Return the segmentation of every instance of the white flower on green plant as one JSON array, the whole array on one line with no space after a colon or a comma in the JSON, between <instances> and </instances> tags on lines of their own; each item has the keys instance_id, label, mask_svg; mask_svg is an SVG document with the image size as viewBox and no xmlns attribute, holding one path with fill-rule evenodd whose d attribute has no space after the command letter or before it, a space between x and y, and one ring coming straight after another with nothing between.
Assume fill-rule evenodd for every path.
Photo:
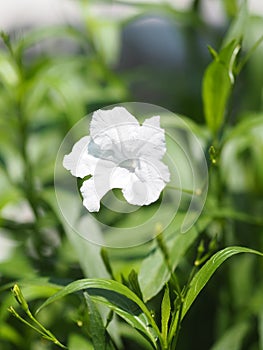
<instances>
[{"instance_id":1,"label":"white flower on green plant","mask_svg":"<svg viewBox=\"0 0 263 350\"><path fill-rule=\"evenodd\" d=\"M167 182L170 182L170 173L168 167L161 161L166 151L165 136L164 131L160 126L160 116L154 116L145 120L141 126L136 118L123 107L115 107L110 110L99 110L94 112L90 125L90 136L86 136L80 139L73 147L72 152L64 156L63 165L73 176L81 178L90 177L84 180L80 189L83 199L83 205L91 212L97 212L100 208L100 201L105 194L112 189L116 188L121 189L124 197L128 203L139 206L148 205L156 201L159 197Z\"/></svg>"}]
</instances>

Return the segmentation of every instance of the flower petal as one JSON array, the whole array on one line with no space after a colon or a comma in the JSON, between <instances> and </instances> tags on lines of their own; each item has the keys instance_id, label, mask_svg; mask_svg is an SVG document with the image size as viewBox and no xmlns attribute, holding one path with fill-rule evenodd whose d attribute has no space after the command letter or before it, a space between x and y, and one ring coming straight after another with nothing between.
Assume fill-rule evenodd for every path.
<instances>
[{"instance_id":1,"label":"flower petal","mask_svg":"<svg viewBox=\"0 0 263 350\"><path fill-rule=\"evenodd\" d=\"M106 193L110 190L109 181L109 174L111 171L111 167L107 167L110 163L105 164L105 161L100 161L92 178L88 179L89 180L84 181L80 189L83 199L83 205L91 212L95 212L99 211L100 207L100 201Z\"/></svg>"},{"instance_id":2,"label":"flower petal","mask_svg":"<svg viewBox=\"0 0 263 350\"><path fill-rule=\"evenodd\" d=\"M130 204L139 205L147 205L156 201L159 197L166 184L170 179L169 169L161 160L166 151L164 130L160 126L160 116L155 116L145 120L141 126L135 118L123 107L116 107L111 110L100 110L94 113L90 126L90 136L84 137L73 146L71 153L65 156L63 162L63 166L67 169L71 171L72 175L83 178L88 175L93 175L90 179L84 181L80 189L83 199L83 205L91 212L99 211L101 198L110 190L114 188L121 188L125 198Z\"/></svg>"},{"instance_id":3,"label":"flower petal","mask_svg":"<svg viewBox=\"0 0 263 350\"><path fill-rule=\"evenodd\" d=\"M154 202L159 198L160 194L163 189L165 185L165 184L162 180L158 179L152 183L148 183L140 180L134 175L132 180L122 191L123 194L128 203L135 205L141 206L144 205L148 205ZM154 182L154 187L153 185Z\"/></svg>"},{"instance_id":4,"label":"flower petal","mask_svg":"<svg viewBox=\"0 0 263 350\"><path fill-rule=\"evenodd\" d=\"M143 141L139 150L139 155L159 159L163 157L166 151L165 140L165 136L164 129L160 128L160 116L155 116L145 120L140 129L140 134L139 139Z\"/></svg>"},{"instance_id":5,"label":"flower petal","mask_svg":"<svg viewBox=\"0 0 263 350\"><path fill-rule=\"evenodd\" d=\"M100 201L107 192L114 188L123 188L130 180L129 175L129 171L123 168L116 167L114 163L104 160L100 160L97 165L93 177L83 182L80 190L83 197L83 205L91 212L95 212L99 211L100 207Z\"/></svg>"},{"instance_id":6,"label":"flower petal","mask_svg":"<svg viewBox=\"0 0 263 350\"><path fill-rule=\"evenodd\" d=\"M114 145L120 148L123 141L127 140L131 138L136 138L137 132L139 125L138 121L125 108L121 107L115 107L111 110L99 110L94 113L90 125L90 135L96 144L100 146L103 150L111 148L113 144Z\"/></svg>"},{"instance_id":7,"label":"flower petal","mask_svg":"<svg viewBox=\"0 0 263 350\"><path fill-rule=\"evenodd\" d=\"M156 201L159 197L161 192L164 188L166 184L166 181L169 181L170 175L168 168L162 162L154 160L152 163L141 161L140 165L132 175L129 181L122 191L125 198L130 204L137 205L148 205ZM158 164L158 168L156 167Z\"/></svg>"},{"instance_id":8,"label":"flower petal","mask_svg":"<svg viewBox=\"0 0 263 350\"><path fill-rule=\"evenodd\" d=\"M123 107L114 107L113 109L109 110L99 110L94 112L93 115L92 120L90 124L90 134L93 139L100 135L101 132L105 132L107 129L111 129L114 126L126 124L132 124L138 126L139 126L139 124L136 118L131 114Z\"/></svg>"},{"instance_id":9,"label":"flower petal","mask_svg":"<svg viewBox=\"0 0 263 350\"><path fill-rule=\"evenodd\" d=\"M146 119L143 124L145 126L149 126L157 128L160 128L160 116L153 116L153 117Z\"/></svg>"},{"instance_id":10,"label":"flower petal","mask_svg":"<svg viewBox=\"0 0 263 350\"><path fill-rule=\"evenodd\" d=\"M140 162L140 166L135 169L135 172L138 177L143 181L150 182L153 180L152 179L158 178L162 180L167 183L170 181L170 174L168 166L158 159L152 158L145 159L141 158Z\"/></svg>"},{"instance_id":11,"label":"flower petal","mask_svg":"<svg viewBox=\"0 0 263 350\"><path fill-rule=\"evenodd\" d=\"M115 188L119 188L121 189L127 186L127 184L131 181L132 175L127 169L120 167L115 167L112 171L110 175L110 187L111 189Z\"/></svg>"},{"instance_id":12,"label":"flower petal","mask_svg":"<svg viewBox=\"0 0 263 350\"><path fill-rule=\"evenodd\" d=\"M98 212L100 208L100 201L102 197L103 196L100 197L97 192L95 187L94 180L93 178L92 178L85 181L84 181L80 189L83 199L83 205L87 208L89 212Z\"/></svg>"},{"instance_id":13,"label":"flower petal","mask_svg":"<svg viewBox=\"0 0 263 350\"><path fill-rule=\"evenodd\" d=\"M73 147L71 153L64 156L63 162L63 166L68 170L70 170L71 174L74 176L82 178L88 175L92 175L96 166L98 159L94 157L88 153L88 147L90 140L90 136L85 136L78 141Z\"/></svg>"}]
</instances>

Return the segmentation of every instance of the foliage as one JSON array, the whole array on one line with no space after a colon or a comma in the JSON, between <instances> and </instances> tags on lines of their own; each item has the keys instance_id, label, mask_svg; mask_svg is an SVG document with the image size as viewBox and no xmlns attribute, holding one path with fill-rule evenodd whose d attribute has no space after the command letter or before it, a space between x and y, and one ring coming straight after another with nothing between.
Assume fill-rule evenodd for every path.
<instances>
[{"instance_id":1,"label":"foliage","mask_svg":"<svg viewBox=\"0 0 263 350\"><path fill-rule=\"evenodd\" d=\"M226 14L230 23L223 39L220 32L209 40L218 50L208 46L212 59L201 55L202 30L213 33L214 29L204 22L198 10L198 0L189 11L179 11L166 4L133 4L130 17L118 19L101 18L92 13L92 6L83 2L84 28L66 26L33 30L17 36L1 32L0 71L0 191L0 241L6 244L7 254L0 262L0 347L6 350L42 350L66 347L71 350L108 349L185 349L198 348L248 350L263 349L263 295L262 262L263 242L262 197L263 191L262 38L259 34L263 19L249 14L245 1L238 7L237 2L231 6L225 1ZM159 89L163 107L188 115L182 116L205 148L210 179L208 196L202 215L192 228L185 234L177 233L175 228L183 219L183 213L179 213L174 222L153 241L140 246L127 249L101 248L81 238L67 225L56 204L53 175L55 159L60 143L69 129L86 114L104 105L138 99L155 103L155 98L139 96L133 87L141 84L144 91L160 76L161 86L155 85L154 97ZM196 77L200 77L198 84L193 78L189 87L180 65L163 71L150 64L129 68L121 67L121 34L133 23L155 13L179 26L185 47L189 48L185 55ZM44 43L63 40L73 48L65 53L58 46L55 52L46 50ZM178 91L162 82L175 72L180 78ZM110 217L111 222L125 225L125 216ZM140 215L147 217L147 209L143 208ZM148 75L152 77L144 85L141 75L145 80ZM78 203L69 203L72 211ZM175 129L177 121L170 121ZM235 254L222 268L223 263ZM203 102L203 114L199 107ZM174 100L178 100L178 111Z\"/></svg>"}]
</instances>

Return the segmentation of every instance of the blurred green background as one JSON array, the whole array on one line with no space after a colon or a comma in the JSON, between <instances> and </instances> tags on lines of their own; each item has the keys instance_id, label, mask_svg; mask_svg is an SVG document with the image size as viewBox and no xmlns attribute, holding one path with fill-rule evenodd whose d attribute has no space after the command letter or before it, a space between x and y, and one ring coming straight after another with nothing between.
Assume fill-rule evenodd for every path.
<instances>
[{"instance_id":1,"label":"blurred green background","mask_svg":"<svg viewBox=\"0 0 263 350\"><path fill-rule=\"evenodd\" d=\"M55 290L42 287L48 281L63 284L82 277L108 277L100 256L100 248L80 239L65 225L56 207L53 175L56 156L62 140L73 125L85 115L107 105L130 101L145 102L159 105L183 116L191 125L203 145L209 163L208 149L213 140L205 123L202 100L202 80L205 70L211 59L207 44L219 51L230 24L240 15L238 1L127 1L52 1L0 3L0 30L4 31L0 45L0 296L0 348L4 350L36 350L56 349L55 345L43 340L30 329L8 314L7 308L14 303L10 290L15 280L20 282L34 312L40 302ZM227 119L222 132L224 140L216 173L217 180L211 183L205 211L214 220L201 235L206 242L216 237L220 248L226 245L243 245L263 251L263 162L263 114L262 110L263 48L261 44L250 58L238 78L228 108ZM196 349L263 350L263 263L253 256L238 256L218 272L184 321L177 349ZM77 298L72 297L43 311L38 317L63 342L72 350L92 349L82 324L85 313ZM138 269L151 248L151 243L133 249L108 250L116 275L125 274L132 268ZM245 54L261 36L263 31L263 10L259 0L249 2L249 17L244 28L241 56ZM112 325L123 349L144 349L142 339L120 321ZM178 273L182 280L194 259L198 242L194 243L180 263ZM153 310L159 302L158 294L151 302Z\"/></svg>"}]
</instances>

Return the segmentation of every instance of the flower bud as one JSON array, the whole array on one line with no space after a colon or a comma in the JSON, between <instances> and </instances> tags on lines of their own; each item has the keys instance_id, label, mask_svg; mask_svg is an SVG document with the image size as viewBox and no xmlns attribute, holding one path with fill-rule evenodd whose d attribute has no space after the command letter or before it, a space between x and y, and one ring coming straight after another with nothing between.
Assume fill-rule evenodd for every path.
<instances>
[{"instance_id":1,"label":"flower bud","mask_svg":"<svg viewBox=\"0 0 263 350\"><path fill-rule=\"evenodd\" d=\"M15 284L12 290L13 293L17 301L21 306L24 311L27 312L29 311L29 308L27 303L18 285L16 284Z\"/></svg>"},{"instance_id":2,"label":"flower bud","mask_svg":"<svg viewBox=\"0 0 263 350\"><path fill-rule=\"evenodd\" d=\"M217 164L218 156L217 151L214 146L211 146L209 149L209 153L210 159L213 165L216 165Z\"/></svg>"}]
</instances>

